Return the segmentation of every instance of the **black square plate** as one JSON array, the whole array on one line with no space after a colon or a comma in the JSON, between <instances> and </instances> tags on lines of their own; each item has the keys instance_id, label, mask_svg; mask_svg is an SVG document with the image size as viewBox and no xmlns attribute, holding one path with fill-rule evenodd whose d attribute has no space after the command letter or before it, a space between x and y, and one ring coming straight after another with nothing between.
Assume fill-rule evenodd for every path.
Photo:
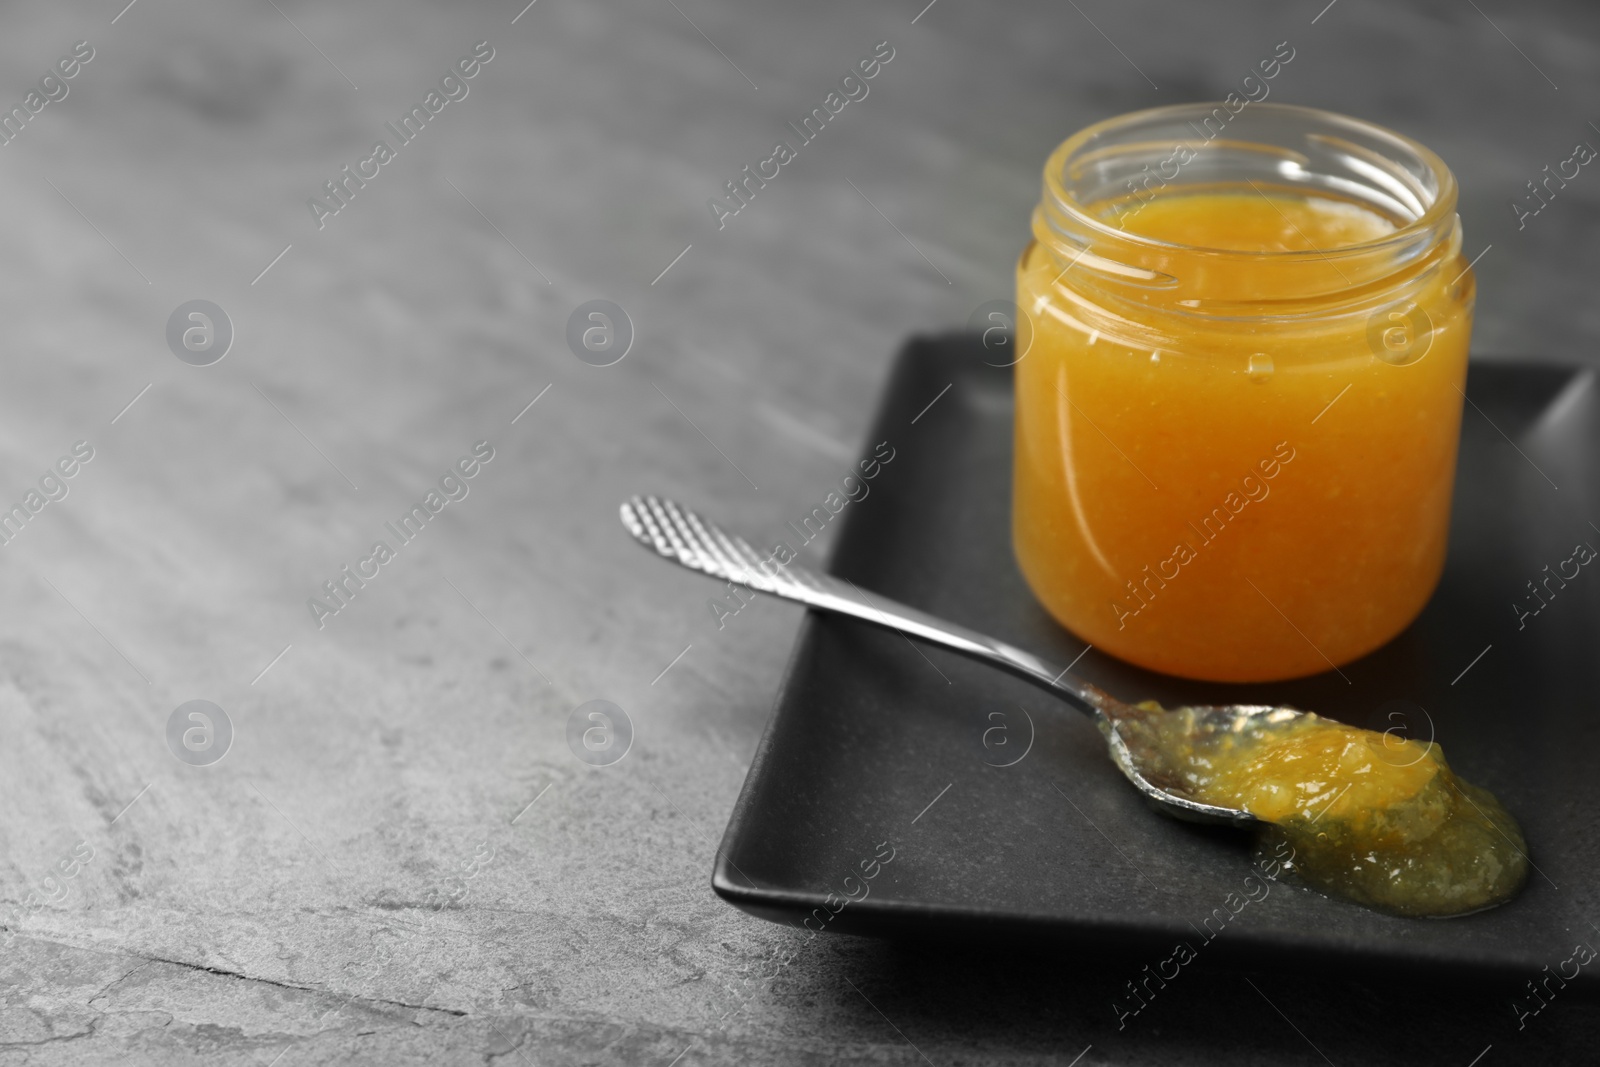
<instances>
[{"instance_id":1,"label":"black square plate","mask_svg":"<svg viewBox=\"0 0 1600 1067\"><path fill-rule=\"evenodd\" d=\"M728 826L712 882L721 897L758 916L829 931L951 939L1016 939L1084 949L1170 950L1179 939L1219 961L1445 967L1534 973L1567 960L1578 940L1600 945L1592 891L1600 862L1595 815L1600 794L1600 567L1584 568L1535 616L1512 609L1582 541L1600 544L1600 404L1592 370L1520 361L1471 365L1446 575L1424 614L1392 643L1336 674L1267 685L1214 685L1148 673L1090 650L1075 671L1120 697L1178 703L1285 702L1370 728L1436 737L1463 776L1499 794L1523 824L1536 870L1515 902L1484 913L1445 921L1390 918L1284 883L1256 889L1247 834L1185 824L1153 813L1113 767L1092 724L1039 690L994 669L860 623L812 614L805 619L769 726ZM1012 372L988 366L974 336L913 339L896 362L871 440L897 449L863 500L846 505L830 570L860 585L1068 664L1085 648L1034 603L1009 548Z\"/></svg>"}]
</instances>

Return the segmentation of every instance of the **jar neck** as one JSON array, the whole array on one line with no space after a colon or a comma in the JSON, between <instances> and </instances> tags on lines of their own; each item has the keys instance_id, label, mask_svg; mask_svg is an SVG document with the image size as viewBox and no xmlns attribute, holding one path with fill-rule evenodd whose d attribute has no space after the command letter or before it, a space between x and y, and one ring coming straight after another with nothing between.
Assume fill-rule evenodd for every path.
<instances>
[{"instance_id":1,"label":"jar neck","mask_svg":"<svg viewBox=\"0 0 1600 1067\"><path fill-rule=\"evenodd\" d=\"M1405 297L1457 264L1461 240L1454 178L1440 159L1421 145L1376 126L1321 111L1257 103L1231 115L1223 106L1186 105L1130 114L1088 128L1062 144L1046 163L1043 195L1033 217L1033 236L1061 265L1055 284L1106 305L1138 305L1138 314L1271 321L1361 312ZM1291 251L1245 251L1170 243L1139 234L1127 224L1156 198L1221 193L1342 201L1383 217L1395 228L1384 236L1351 244ZM1219 129L1215 115L1230 116L1224 136L1195 134Z\"/></svg>"}]
</instances>

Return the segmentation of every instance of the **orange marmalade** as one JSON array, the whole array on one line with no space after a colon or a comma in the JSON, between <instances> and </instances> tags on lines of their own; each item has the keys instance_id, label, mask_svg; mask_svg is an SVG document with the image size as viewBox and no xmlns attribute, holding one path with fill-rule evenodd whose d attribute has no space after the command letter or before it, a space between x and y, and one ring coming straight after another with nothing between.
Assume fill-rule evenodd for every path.
<instances>
[{"instance_id":1,"label":"orange marmalade","mask_svg":"<svg viewBox=\"0 0 1600 1067\"><path fill-rule=\"evenodd\" d=\"M1215 681L1258 681L1303 676L1343 665L1393 638L1420 612L1442 573L1475 288L1461 245L1454 180L1442 162L1424 147L1376 126L1306 109L1260 104L1232 115L1225 129L1201 117L1227 110L1188 105L1125 116L1078 133L1051 156L1031 242L1019 263L1017 303L1032 335L1017 364L1013 530L1016 557L1034 594L1059 621L1097 648L1151 669Z\"/></svg>"},{"instance_id":2,"label":"orange marmalade","mask_svg":"<svg viewBox=\"0 0 1600 1067\"><path fill-rule=\"evenodd\" d=\"M1438 917L1467 914L1511 900L1526 880L1530 867L1522 830L1495 795L1454 775L1439 746L1352 727L1312 714L1266 715L1244 730L1209 733L1195 729L1196 709L1180 708L1167 713L1150 701L1139 706L1156 714L1119 723L1118 731L1131 731L1144 752L1155 752L1177 791L1202 802L1248 811L1266 824L1259 845L1282 857L1281 843L1290 845L1290 866L1303 882L1329 895L1395 914Z\"/></svg>"}]
</instances>

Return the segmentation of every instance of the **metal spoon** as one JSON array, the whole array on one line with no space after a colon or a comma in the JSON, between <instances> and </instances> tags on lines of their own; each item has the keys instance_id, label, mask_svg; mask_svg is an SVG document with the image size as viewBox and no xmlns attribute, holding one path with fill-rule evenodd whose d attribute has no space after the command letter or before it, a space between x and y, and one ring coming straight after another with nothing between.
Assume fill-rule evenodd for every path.
<instances>
[{"instance_id":1,"label":"metal spoon","mask_svg":"<svg viewBox=\"0 0 1600 1067\"><path fill-rule=\"evenodd\" d=\"M1045 687L1091 717L1106 738L1112 760L1141 793L1165 813L1191 821L1254 827L1261 821L1247 811L1204 803L1190 797L1173 755L1174 751L1202 749L1231 735L1238 737L1273 729L1314 714L1283 706L1238 705L1189 707L1167 711L1126 704L1031 653L965 627L941 619L792 562L782 564L671 500L636 496L620 506L621 521L641 544L688 568L762 592L916 636L1002 668ZM1181 729L1178 746L1173 744L1174 725Z\"/></svg>"}]
</instances>

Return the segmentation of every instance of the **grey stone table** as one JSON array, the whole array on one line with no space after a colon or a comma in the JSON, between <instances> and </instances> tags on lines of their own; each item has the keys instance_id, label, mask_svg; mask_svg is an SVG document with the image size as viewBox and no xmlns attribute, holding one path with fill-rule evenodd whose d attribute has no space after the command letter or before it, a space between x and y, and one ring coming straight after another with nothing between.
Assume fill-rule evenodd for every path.
<instances>
[{"instance_id":1,"label":"grey stone table","mask_svg":"<svg viewBox=\"0 0 1600 1067\"><path fill-rule=\"evenodd\" d=\"M0 504L25 508L0 557L0 1064L113 1063L891 1064L1497 1063L1590 1060L1599 1032L1592 1003L1557 1000L1519 1033L1504 991L1272 975L1274 1010L1225 973L1192 983L1120 1033L1107 1001L1113 973L1071 961L823 936L770 978L799 935L725 907L707 886L716 841L762 731L799 614L763 601L719 632L699 579L648 559L617 530L616 503L640 488L691 498L737 527L768 532L835 483L856 449L895 346L908 332L959 325L981 301L1006 295L1047 150L1083 123L1137 107L1224 95L1281 40L1296 50L1272 97L1372 117L1420 137L1454 165L1481 287L1477 350L1586 358L1599 331L1600 177L1586 171L1520 230L1509 201L1581 139L1599 145L1600 12L1587 5L1352 0L1214 4L733 3L722 0L347 3L67 0L0 11L0 105L18 108L0 150ZM893 56L834 120L721 228L707 205L883 41ZM636 732L625 760L591 768L568 750L568 716L597 697L624 708ZM591 298L623 306L636 334L622 362L593 367L568 349L567 318ZM443 481L435 517L409 542L387 532ZM180 319L169 346L168 317L195 298L214 302L226 319ZM307 608L336 579L350 594L336 614ZM220 707L206 724L174 710L195 699Z\"/></svg>"}]
</instances>

